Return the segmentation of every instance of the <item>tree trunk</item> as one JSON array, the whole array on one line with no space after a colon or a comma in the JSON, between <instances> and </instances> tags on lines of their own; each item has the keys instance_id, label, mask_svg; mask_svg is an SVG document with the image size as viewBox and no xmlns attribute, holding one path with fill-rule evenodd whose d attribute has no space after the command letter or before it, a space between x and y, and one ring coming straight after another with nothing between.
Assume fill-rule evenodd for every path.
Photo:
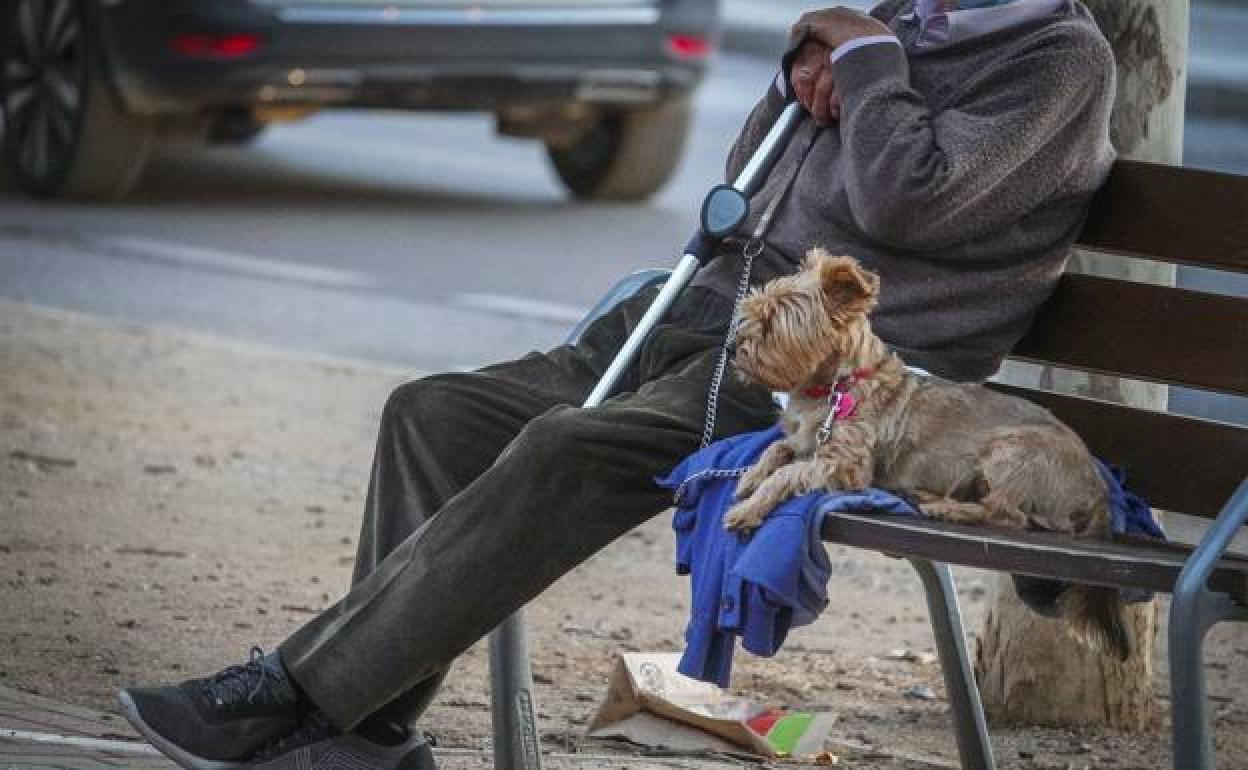
<instances>
[{"instance_id":1,"label":"tree trunk","mask_svg":"<svg viewBox=\"0 0 1248 770\"><path fill-rule=\"evenodd\" d=\"M1157 624L1155 603L1132 605L1127 614L1136 648L1134 657L1124 665L1088 651L1069 636L1064 623L1033 614L1015 597L1009 576L1001 576L976 651L976 673L987 714L992 721L1080 726L1099 725L1139 731L1155 724L1157 707L1152 685ZM1113 47L1118 67L1118 91L1111 128L1112 139L1121 157L1176 164L1181 163L1189 0L1085 0ZM998 379L1138 406L1164 410L1168 404L1166 387L1077 372L1010 364ZM1172 266L1076 252L1070 270L1173 286L1175 274Z\"/></svg>"}]
</instances>

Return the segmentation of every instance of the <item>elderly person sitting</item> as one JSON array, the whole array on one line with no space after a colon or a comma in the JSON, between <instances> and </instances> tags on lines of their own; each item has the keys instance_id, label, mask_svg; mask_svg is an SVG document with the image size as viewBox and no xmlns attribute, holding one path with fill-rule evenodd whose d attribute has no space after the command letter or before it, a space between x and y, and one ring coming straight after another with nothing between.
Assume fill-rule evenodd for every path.
<instances>
[{"instance_id":1,"label":"elderly person sitting","mask_svg":"<svg viewBox=\"0 0 1248 770\"><path fill-rule=\"evenodd\" d=\"M411 725L426 707L455 658L563 574L671 502L653 480L697 447L708 423L722 436L765 427L776 419L768 392L724 377L715 414L707 415L708 395L743 268L743 240L731 238L646 343L617 396L594 410L578 408L654 295L636 297L594 323L578 343L472 372L436 375L398 388L384 408L351 589L268 655L180 685L121 691L124 714L154 745L184 767L220 769L245 762L264 768L367 767L415 769L434 766L431 753ZM1107 136L1114 83L1112 52L1085 7L1071 0L889 0L867 15L841 8L809 13L799 20L780 74L748 119L727 161L728 178L735 177L791 94L815 117L800 129L755 200L748 232L773 201L776 214L761 236L748 280L755 284L792 271L810 246L852 255L881 276L884 290L872 320L879 335L909 363L949 379L979 380L992 374L1058 280L1093 193L1105 179L1114 155Z\"/></svg>"}]
</instances>

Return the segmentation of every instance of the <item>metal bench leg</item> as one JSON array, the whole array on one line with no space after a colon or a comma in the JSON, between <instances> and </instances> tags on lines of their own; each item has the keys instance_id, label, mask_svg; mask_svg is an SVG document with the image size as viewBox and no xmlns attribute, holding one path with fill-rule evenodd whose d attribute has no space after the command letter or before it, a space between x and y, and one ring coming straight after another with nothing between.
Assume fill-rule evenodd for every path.
<instances>
[{"instance_id":1,"label":"metal bench leg","mask_svg":"<svg viewBox=\"0 0 1248 770\"><path fill-rule=\"evenodd\" d=\"M910 563L918 573L924 585L929 611L947 691L952 704L960 762L963 770L992 770L995 766L987 731L985 717L968 656L959 606L951 572L947 564L911 558Z\"/></svg>"},{"instance_id":2,"label":"metal bench leg","mask_svg":"<svg viewBox=\"0 0 1248 770\"><path fill-rule=\"evenodd\" d=\"M518 611L500 625L489 637L489 655L491 682L494 761L494 770L542 770L540 742L532 694L533 685L522 610Z\"/></svg>"},{"instance_id":3,"label":"metal bench leg","mask_svg":"<svg viewBox=\"0 0 1248 770\"><path fill-rule=\"evenodd\" d=\"M1248 623L1248 608L1238 606L1227 597L1206 592L1181 599L1177 594L1172 602L1169 623L1169 660L1172 710L1173 752L1173 767L1177 770L1214 770L1214 754L1206 707L1206 697L1203 667L1203 642L1210 628L1220 622L1233 619Z\"/></svg>"},{"instance_id":4,"label":"metal bench leg","mask_svg":"<svg viewBox=\"0 0 1248 770\"><path fill-rule=\"evenodd\" d=\"M1248 480L1244 480L1199 545L1186 562L1175 587L1170 609L1168 630L1173 738L1173 767L1177 770L1214 770L1214 753L1207 715L1202 655L1203 642L1209 628L1224 620L1248 621L1248 608L1237 605L1227 597L1207 590L1207 581L1217 562L1225 552L1234 536L1248 520Z\"/></svg>"}]
</instances>

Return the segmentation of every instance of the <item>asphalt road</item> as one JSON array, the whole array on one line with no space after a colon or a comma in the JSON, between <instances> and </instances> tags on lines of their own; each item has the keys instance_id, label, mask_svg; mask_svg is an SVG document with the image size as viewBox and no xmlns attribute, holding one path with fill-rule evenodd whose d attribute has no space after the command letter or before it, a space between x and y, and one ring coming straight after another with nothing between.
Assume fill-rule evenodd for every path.
<instances>
[{"instance_id":1,"label":"asphalt road","mask_svg":"<svg viewBox=\"0 0 1248 770\"><path fill-rule=\"evenodd\" d=\"M0 197L0 297L136 322L170 325L297 350L398 363L432 371L469 367L558 343L568 326L617 278L630 270L672 264L692 228L703 191L721 175L722 158L745 114L773 76L770 63L731 54L720 58L698 100L697 121L685 163L673 183L649 205L584 205L567 200L535 143L495 138L488 118L340 112L274 128L252 147L243 149L168 149L155 160L136 195L123 204L82 206ZM1248 123L1196 121L1188 126L1188 163L1248 173Z\"/></svg>"}]
</instances>

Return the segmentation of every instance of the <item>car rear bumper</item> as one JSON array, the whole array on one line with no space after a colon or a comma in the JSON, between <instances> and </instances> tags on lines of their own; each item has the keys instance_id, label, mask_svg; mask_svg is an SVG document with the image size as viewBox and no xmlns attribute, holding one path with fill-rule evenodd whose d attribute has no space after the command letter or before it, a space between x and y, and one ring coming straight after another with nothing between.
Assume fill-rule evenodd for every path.
<instances>
[{"instance_id":1,"label":"car rear bumper","mask_svg":"<svg viewBox=\"0 0 1248 770\"><path fill-rule=\"evenodd\" d=\"M618 2L567 8L458 6L452 3L394 7L355 2L332 5L323 2L291 3L237 0L114 0L99 7L101 36L117 86L130 109L151 115L222 106L324 104L389 107L495 109L512 105L575 101L608 105L650 103L693 88L702 77L706 58L682 56L674 36L706 36L714 27L714 4L679 0L654 4ZM254 51L232 56L187 55L176 51L173 41L184 35L245 35L258 41Z\"/></svg>"}]
</instances>

